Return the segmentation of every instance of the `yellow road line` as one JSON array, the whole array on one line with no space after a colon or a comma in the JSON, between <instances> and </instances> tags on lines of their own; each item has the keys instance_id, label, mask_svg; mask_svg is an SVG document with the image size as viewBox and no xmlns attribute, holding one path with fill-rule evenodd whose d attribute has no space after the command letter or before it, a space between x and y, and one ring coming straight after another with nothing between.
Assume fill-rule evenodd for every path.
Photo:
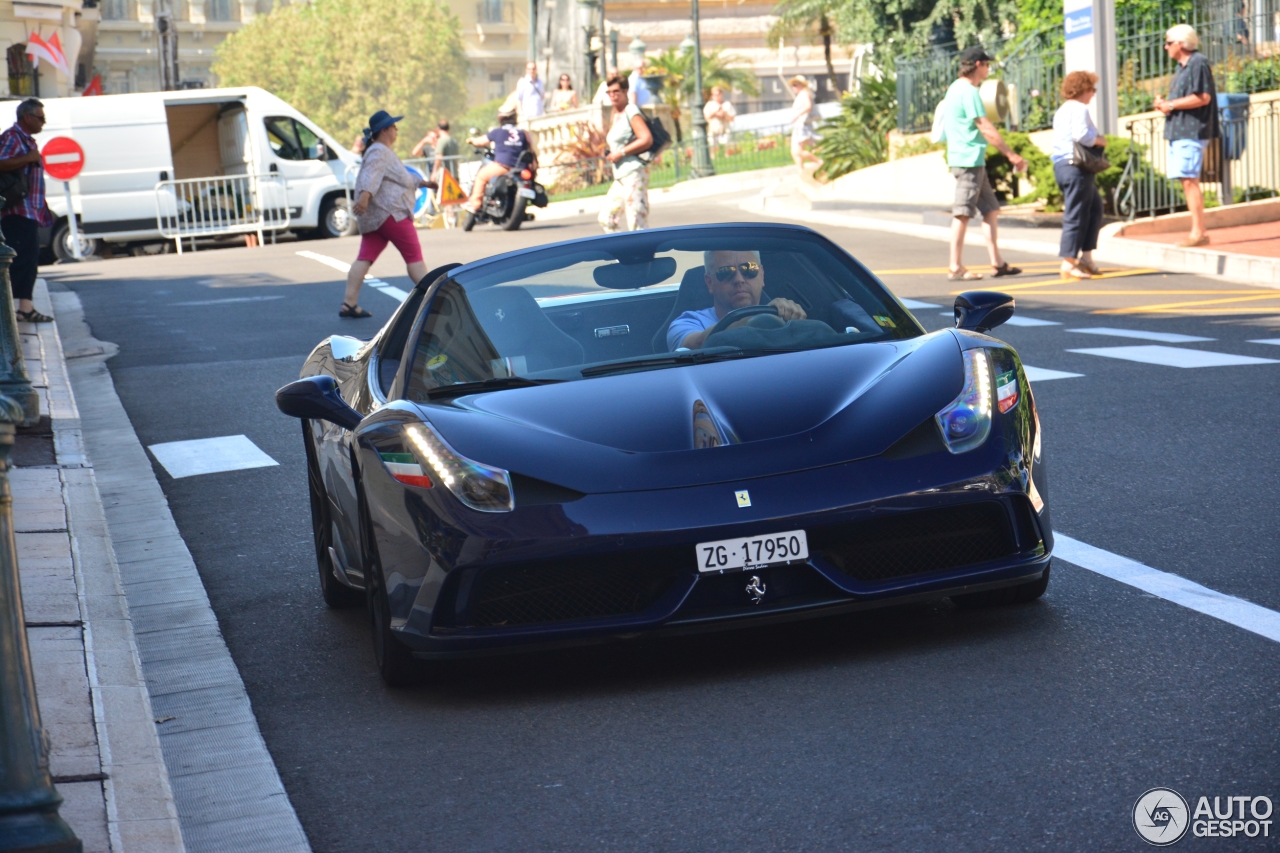
<instances>
[{"instance_id":1,"label":"yellow road line","mask_svg":"<svg viewBox=\"0 0 1280 853\"><path fill-rule=\"evenodd\" d=\"M1094 314L1124 314L1147 313L1163 313L1173 309L1182 309L1215 304L1280 299L1280 292L1270 294L1208 300L1202 300L1156 304L1125 308L1103 309L1093 311ZM1276 309L1280 311L1280 306Z\"/></svg>"},{"instance_id":2,"label":"yellow road line","mask_svg":"<svg viewBox=\"0 0 1280 853\"><path fill-rule=\"evenodd\" d=\"M1142 290L1102 290L1082 289L1080 290L1067 290L1039 291L1033 295L1039 296L1048 295L1094 295L1117 296L1168 295L1219 295L1258 294L1258 289L1242 290L1202 290L1190 289L1186 290L1170 289Z\"/></svg>"},{"instance_id":3,"label":"yellow road line","mask_svg":"<svg viewBox=\"0 0 1280 853\"><path fill-rule=\"evenodd\" d=\"M933 267L929 268L917 268L878 270L871 271L877 276L917 274L938 274L945 275L950 271L948 267ZM1055 261L1047 261L1043 262L1022 262L1021 267L1025 270L1032 267L1043 266L1055 267L1061 262ZM981 272L987 278L992 278L992 274L983 270L974 270ZM1038 272L1034 274L1046 274Z\"/></svg>"}]
</instances>

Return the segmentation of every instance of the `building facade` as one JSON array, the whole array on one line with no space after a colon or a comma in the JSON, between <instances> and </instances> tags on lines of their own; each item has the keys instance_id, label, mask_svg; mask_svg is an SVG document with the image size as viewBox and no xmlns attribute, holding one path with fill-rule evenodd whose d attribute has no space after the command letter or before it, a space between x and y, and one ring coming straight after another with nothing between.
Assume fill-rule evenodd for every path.
<instances>
[{"instance_id":1,"label":"building facade","mask_svg":"<svg viewBox=\"0 0 1280 853\"><path fill-rule=\"evenodd\" d=\"M25 97L34 96L55 97L75 93L92 76L98 12L93 6L93 0L38 0L34 2L12 2L0 0L0 47L6 56L7 74L0 84L2 97ZM46 62L36 63L26 54L27 44L33 32L48 42L55 34L68 60L70 75Z\"/></svg>"}]
</instances>

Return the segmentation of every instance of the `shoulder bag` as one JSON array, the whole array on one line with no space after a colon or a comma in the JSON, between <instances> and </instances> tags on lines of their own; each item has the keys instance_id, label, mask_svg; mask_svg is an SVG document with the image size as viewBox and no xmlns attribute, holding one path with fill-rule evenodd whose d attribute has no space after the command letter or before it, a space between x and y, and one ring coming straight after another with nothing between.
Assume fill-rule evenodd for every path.
<instances>
[{"instance_id":1,"label":"shoulder bag","mask_svg":"<svg viewBox=\"0 0 1280 853\"><path fill-rule=\"evenodd\" d=\"M8 172L0 172L0 195L3 199L2 207L12 207L19 204L30 195L30 187L28 173L29 166L24 166ZM24 153L30 153L28 148Z\"/></svg>"},{"instance_id":2,"label":"shoulder bag","mask_svg":"<svg viewBox=\"0 0 1280 853\"><path fill-rule=\"evenodd\" d=\"M1073 149L1073 153L1069 163L1084 172L1090 174L1096 174L1111 168L1111 164L1100 148L1092 146L1085 146L1076 140Z\"/></svg>"}]
</instances>

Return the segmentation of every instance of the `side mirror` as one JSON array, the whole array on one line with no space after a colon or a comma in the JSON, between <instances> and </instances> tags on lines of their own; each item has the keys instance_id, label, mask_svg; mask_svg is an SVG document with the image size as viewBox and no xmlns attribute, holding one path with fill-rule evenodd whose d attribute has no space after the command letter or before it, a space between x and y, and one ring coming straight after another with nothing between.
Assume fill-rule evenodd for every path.
<instances>
[{"instance_id":1,"label":"side mirror","mask_svg":"<svg viewBox=\"0 0 1280 853\"><path fill-rule=\"evenodd\" d=\"M1007 294L991 291L968 291L957 296L954 306L955 326L961 329L984 333L1004 323L1015 314L1015 299Z\"/></svg>"},{"instance_id":2,"label":"side mirror","mask_svg":"<svg viewBox=\"0 0 1280 853\"><path fill-rule=\"evenodd\" d=\"M361 415L347 404L338 393L336 382L332 376L322 375L299 379L279 389L276 393L277 408L284 414L293 417L315 420L325 420L352 431L363 419Z\"/></svg>"}]
</instances>

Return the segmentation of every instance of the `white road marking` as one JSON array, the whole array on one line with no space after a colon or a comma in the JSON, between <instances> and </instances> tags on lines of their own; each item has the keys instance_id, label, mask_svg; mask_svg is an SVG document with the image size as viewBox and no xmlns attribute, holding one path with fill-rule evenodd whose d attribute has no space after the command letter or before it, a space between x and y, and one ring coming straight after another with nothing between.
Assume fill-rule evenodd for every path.
<instances>
[{"instance_id":1,"label":"white road marking","mask_svg":"<svg viewBox=\"0 0 1280 853\"><path fill-rule=\"evenodd\" d=\"M174 479L203 474L275 466L280 464L266 454L244 435L221 437L164 443L148 446L157 460Z\"/></svg>"},{"instance_id":2,"label":"white road marking","mask_svg":"<svg viewBox=\"0 0 1280 853\"><path fill-rule=\"evenodd\" d=\"M1061 323L1056 321L1049 321L1017 314L1005 321L1005 325L1028 327L1056 325L1061 325Z\"/></svg>"},{"instance_id":3,"label":"white road marking","mask_svg":"<svg viewBox=\"0 0 1280 853\"><path fill-rule=\"evenodd\" d=\"M1261 344L1280 345L1280 338L1275 338L1271 339L1255 339L1247 342Z\"/></svg>"},{"instance_id":4,"label":"white road marking","mask_svg":"<svg viewBox=\"0 0 1280 853\"><path fill-rule=\"evenodd\" d=\"M905 307L911 310L916 310L928 308L937 308L942 307L936 304L924 302L900 297L899 300Z\"/></svg>"},{"instance_id":5,"label":"white road marking","mask_svg":"<svg viewBox=\"0 0 1280 853\"><path fill-rule=\"evenodd\" d=\"M1054 557L1128 585L1171 602L1226 622L1276 642L1280 642L1280 613L1239 598L1215 591L1178 575L1158 570L1141 563L1087 544L1055 532Z\"/></svg>"},{"instance_id":6,"label":"white road marking","mask_svg":"<svg viewBox=\"0 0 1280 853\"><path fill-rule=\"evenodd\" d=\"M1082 349L1069 349L1070 352L1180 368L1194 368L1253 364L1280 363L1276 360L1208 351L1194 350L1154 345Z\"/></svg>"},{"instance_id":7,"label":"white road marking","mask_svg":"<svg viewBox=\"0 0 1280 853\"><path fill-rule=\"evenodd\" d=\"M1083 374L1040 368L1024 364L1023 368L1028 381L1035 383L1045 381L1060 379L1081 377Z\"/></svg>"},{"instance_id":8,"label":"white road marking","mask_svg":"<svg viewBox=\"0 0 1280 853\"><path fill-rule=\"evenodd\" d=\"M1066 331L1071 332L1110 336L1157 341L1165 343L1179 343L1202 342L1210 341L1216 339L1171 333L1167 333L1104 327L1096 327L1092 328L1068 329Z\"/></svg>"},{"instance_id":9,"label":"white road marking","mask_svg":"<svg viewBox=\"0 0 1280 853\"><path fill-rule=\"evenodd\" d=\"M366 275L364 280L366 284L381 292L401 302L408 298L409 293L378 278ZM296 252L297 255L317 261L343 273L344 275L350 271L350 264L329 256L306 250Z\"/></svg>"},{"instance_id":10,"label":"white road marking","mask_svg":"<svg viewBox=\"0 0 1280 853\"><path fill-rule=\"evenodd\" d=\"M171 303L172 306L203 306L233 303L254 302L284 299L284 295L272 295L270 296L236 297L211 300L191 301Z\"/></svg>"}]
</instances>

